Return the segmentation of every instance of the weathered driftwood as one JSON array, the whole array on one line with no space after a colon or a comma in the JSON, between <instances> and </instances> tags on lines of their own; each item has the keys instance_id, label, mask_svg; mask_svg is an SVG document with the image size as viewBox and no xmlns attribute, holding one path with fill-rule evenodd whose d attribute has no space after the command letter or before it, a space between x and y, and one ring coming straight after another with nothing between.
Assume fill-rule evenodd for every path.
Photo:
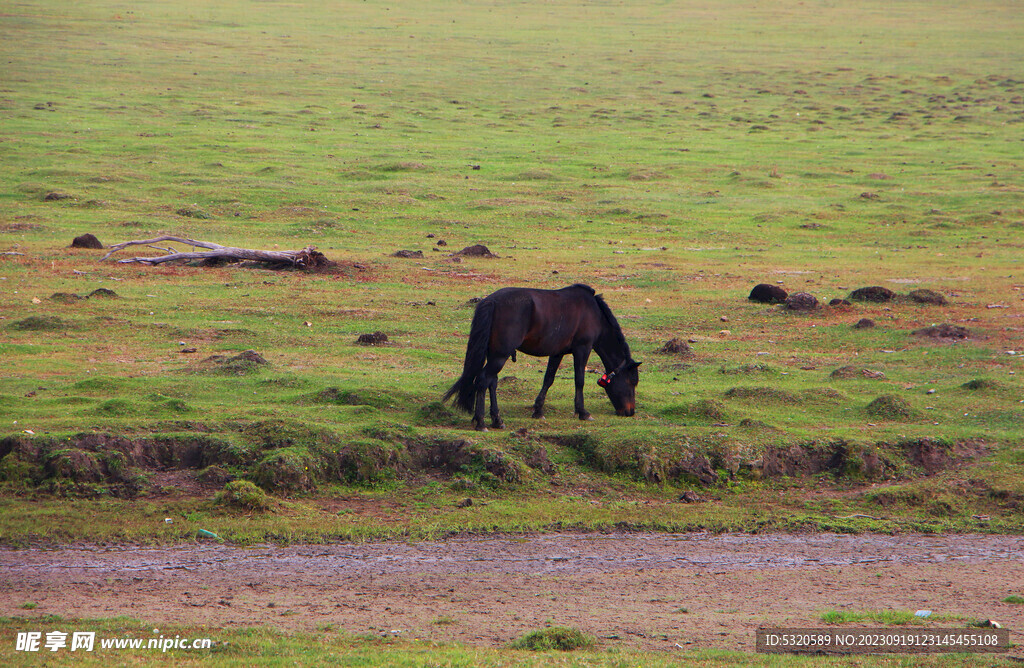
<instances>
[{"instance_id":1,"label":"weathered driftwood","mask_svg":"<svg viewBox=\"0 0 1024 668\"><path fill-rule=\"evenodd\" d=\"M165 255L152 257L137 257L121 259L117 263L140 263L154 265L166 262L194 260L213 260L220 259L238 261L251 261L304 268L318 266L325 262L325 258L313 245L300 250L268 251L224 246L211 242L188 239L172 236L162 236L152 239L128 241L111 245L108 252L101 260L105 260L115 253L129 246L145 245L165 252ZM204 248L209 250L180 252L172 247L161 248L152 245L167 241L181 244L195 248Z\"/></svg>"}]
</instances>

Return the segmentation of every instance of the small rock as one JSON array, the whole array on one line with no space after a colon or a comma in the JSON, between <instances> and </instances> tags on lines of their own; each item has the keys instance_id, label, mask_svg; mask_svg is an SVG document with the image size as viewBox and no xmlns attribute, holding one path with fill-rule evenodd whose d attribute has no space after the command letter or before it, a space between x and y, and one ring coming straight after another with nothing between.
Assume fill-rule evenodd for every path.
<instances>
[{"instance_id":1,"label":"small rock","mask_svg":"<svg viewBox=\"0 0 1024 668\"><path fill-rule=\"evenodd\" d=\"M499 258L500 257L493 253L485 246L481 244L477 244L468 246L457 252L455 255L469 257Z\"/></svg>"},{"instance_id":2,"label":"small rock","mask_svg":"<svg viewBox=\"0 0 1024 668\"><path fill-rule=\"evenodd\" d=\"M680 496L678 500L684 503L698 503L703 502L706 500L692 490L687 490Z\"/></svg>"},{"instance_id":3,"label":"small rock","mask_svg":"<svg viewBox=\"0 0 1024 668\"><path fill-rule=\"evenodd\" d=\"M474 504L471 498L467 498L457 502L456 505L459 508L463 508L470 507Z\"/></svg>"},{"instance_id":4,"label":"small rock","mask_svg":"<svg viewBox=\"0 0 1024 668\"><path fill-rule=\"evenodd\" d=\"M764 284L763 283L755 286L751 291L747 300L763 303L784 303L788 296L787 291L776 285Z\"/></svg>"},{"instance_id":5,"label":"small rock","mask_svg":"<svg viewBox=\"0 0 1024 668\"><path fill-rule=\"evenodd\" d=\"M805 292L799 292L791 295L786 299L785 304L786 308L793 311L804 312L811 311L817 309L819 305L817 298L810 294Z\"/></svg>"},{"instance_id":6,"label":"small rock","mask_svg":"<svg viewBox=\"0 0 1024 668\"><path fill-rule=\"evenodd\" d=\"M391 254L391 257L410 259L420 259L424 257L422 251L416 250L399 250Z\"/></svg>"},{"instance_id":7,"label":"small rock","mask_svg":"<svg viewBox=\"0 0 1024 668\"><path fill-rule=\"evenodd\" d=\"M853 326L856 329L864 329L871 328L875 327L875 323L872 319L866 318L862 318L856 322Z\"/></svg>"}]
</instances>

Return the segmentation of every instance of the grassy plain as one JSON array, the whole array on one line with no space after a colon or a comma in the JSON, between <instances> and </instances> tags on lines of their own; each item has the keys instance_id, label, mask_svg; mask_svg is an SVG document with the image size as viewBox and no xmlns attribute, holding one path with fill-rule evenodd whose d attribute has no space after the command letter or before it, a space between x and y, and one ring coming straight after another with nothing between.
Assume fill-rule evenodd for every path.
<instances>
[{"instance_id":1,"label":"grassy plain","mask_svg":"<svg viewBox=\"0 0 1024 668\"><path fill-rule=\"evenodd\" d=\"M11 4L1 16L0 241L0 255L0 404L4 433L0 540L182 540L204 527L236 541L313 540L557 528L921 530L1024 531L1021 356L1022 143L1021 16L1013 2L783 3L755 7L745 2L461 3L94 2L76 4L35 0ZM507 367L499 392L509 430L479 434L436 401L458 374L474 299L508 284L555 288L582 281L604 293L643 366L636 419L618 419L592 382L586 396L597 421L581 425L571 417L571 373L564 368L550 394L547 422L528 418L545 362L524 357ZM118 264L100 251L67 248L74 236L89 232L108 243L172 234L248 248L318 248L338 265L326 274L248 268ZM813 293L824 303L867 285L936 290L950 301L942 307L901 300L798 314L746 301L751 286L762 281ZM268 512L217 504L212 497L231 476L252 479L272 494ZM911 331L942 322L967 327L972 338L956 341L915 338ZM896 395L910 406L906 416L871 416L866 406L881 395ZM257 350L270 365L230 371L209 356L228 356ZM53 293L87 293L112 288L119 298L55 302ZM672 337L693 341L690 357L656 352ZM483 242L499 258L456 258L453 251ZM832 378L843 365L883 372L885 378ZM387 346L359 347L356 337L378 330L389 335ZM788 456L797 464L772 476L763 462ZM423 251L422 260L390 257L398 249ZM707 503L675 502L691 488ZM852 329L860 317L876 320L873 329Z\"/></svg>"}]
</instances>

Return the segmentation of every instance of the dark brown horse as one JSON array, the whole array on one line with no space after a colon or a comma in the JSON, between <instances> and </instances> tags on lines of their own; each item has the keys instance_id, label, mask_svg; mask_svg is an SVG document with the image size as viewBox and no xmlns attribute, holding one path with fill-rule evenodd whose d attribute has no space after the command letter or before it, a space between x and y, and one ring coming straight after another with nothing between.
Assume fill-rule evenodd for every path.
<instances>
[{"instance_id":1,"label":"dark brown horse","mask_svg":"<svg viewBox=\"0 0 1024 668\"><path fill-rule=\"evenodd\" d=\"M546 290L526 288L502 288L480 301L473 316L462 375L444 395L443 402L455 395L455 405L474 415L473 421L476 429L485 431L484 418L485 393L490 391L491 425L495 428L503 428L496 400L497 375L510 357L515 361L516 350L535 356L548 356L549 360L542 387L534 403L533 418L542 418L545 397L564 355L572 353L575 373L575 413L582 420L593 419L584 407L583 392L585 367L592 350L598 353L607 371L597 383L606 390L618 416L632 416L635 411L635 389L639 379L637 362L633 359L618 322L600 295L587 285L577 284L557 290Z\"/></svg>"}]
</instances>

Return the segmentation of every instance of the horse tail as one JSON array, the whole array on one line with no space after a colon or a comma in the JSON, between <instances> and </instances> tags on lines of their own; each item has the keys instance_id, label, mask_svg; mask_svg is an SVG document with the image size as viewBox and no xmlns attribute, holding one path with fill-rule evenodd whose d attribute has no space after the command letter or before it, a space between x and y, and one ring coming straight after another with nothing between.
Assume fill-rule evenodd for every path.
<instances>
[{"instance_id":1,"label":"horse tail","mask_svg":"<svg viewBox=\"0 0 1024 668\"><path fill-rule=\"evenodd\" d=\"M494 315L495 303L490 299L485 299L478 304L472 320L462 375L443 396L442 403L455 396L454 405L468 413L475 411L476 389L477 382L486 361Z\"/></svg>"}]
</instances>

